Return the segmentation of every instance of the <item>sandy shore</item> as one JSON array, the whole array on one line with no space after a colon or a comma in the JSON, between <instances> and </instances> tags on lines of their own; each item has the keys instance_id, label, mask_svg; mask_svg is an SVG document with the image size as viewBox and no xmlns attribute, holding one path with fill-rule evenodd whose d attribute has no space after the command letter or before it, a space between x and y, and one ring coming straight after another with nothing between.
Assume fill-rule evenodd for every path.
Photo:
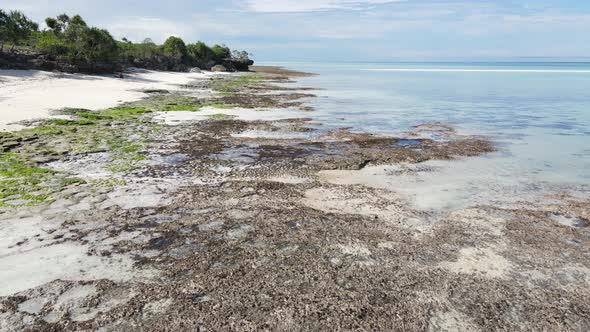
<instances>
[{"instance_id":1,"label":"sandy shore","mask_svg":"<svg viewBox=\"0 0 590 332\"><path fill-rule=\"evenodd\" d=\"M89 75L56 73L30 70L0 70L0 131L15 130L23 127L14 122L48 117L51 110L56 110L68 107L95 110L111 107L124 102L134 101L146 97L145 90L179 90L181 85L186 84L195 79L206 77L212 74L163 72L151 71L139 71L126 73L123 79L111 76L93 76Z\"/></svg>"},{"instance_id":2,"label":"sandy shore","mask_svg":"<svg viewBox=\"0 0 590 332\"><path fill-rule=\"evenodd\" d=\"M584 331L590 327L590 255L590 205L589 198L556 191L545 197L498 204L475 197L458 197L437 207L437 174L452 173L453 161L480 157L496 149L487 138L462 134L452 127L439 123L416 126L410 135L396 137L327 129L310 118L309 89L289 87L289 82L306 74L264 67L257 72L243 75L199 76L178 90L150 94L121 108L93 112L66 111L69 121L45 121L38 127L0 135L0 146L5 151L0 162L0 268L0 331L79 331L83 330L126 331L205 330L216 331L330 331L335 330L426 331L561 330ZM161 81L152 85L174 87L180 81ZM469 181L453 175L458 187Z\"/></svg>"}]
</instances>

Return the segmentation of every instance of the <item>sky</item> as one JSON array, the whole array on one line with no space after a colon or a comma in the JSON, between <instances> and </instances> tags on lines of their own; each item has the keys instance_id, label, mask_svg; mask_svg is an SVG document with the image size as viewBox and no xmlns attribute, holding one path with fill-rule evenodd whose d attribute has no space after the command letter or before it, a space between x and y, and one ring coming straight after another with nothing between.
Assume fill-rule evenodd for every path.
<instances>
[{"instance_id":1,"label":"sky","mask_svg":"<svg viewBox=\"0 0 590 332\"><path fill-rule=\"evenodd\" d=\"M62 13L79 14L91 25L108 29L118 39L125 37L138 42L148 37L159 43L171 35L180 36L187 42L201 40L210 43L224 43L232 48L248 50L257 61L385 61L466 60L543 59L549 58L568 59L590 58L590 0L334 0L170 0L164 1L142 0L61 0L3 0L0 6L4 9L18 9L37 21Z\"/></svg>"}]
</instances>

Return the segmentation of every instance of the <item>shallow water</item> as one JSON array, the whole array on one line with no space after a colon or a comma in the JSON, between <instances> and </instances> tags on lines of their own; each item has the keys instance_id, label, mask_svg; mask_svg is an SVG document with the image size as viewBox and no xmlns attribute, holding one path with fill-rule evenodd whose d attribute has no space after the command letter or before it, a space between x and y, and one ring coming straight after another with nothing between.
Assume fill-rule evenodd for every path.
<instances>
[{"instance_id":1,"label":"shallow water","mask_svg":"<svg viewBox=\"0 0 590 332\"><path fill-rule=\"evenodd\" d=\"M321 96L311 103L318 110L307 115L322 121L328 127L351 127L356 130L397 135L417 124L432 122L442 122L455 125L462 133L489 135L497 144L499 151L485 156L452 162L436 162L437 173L416 172L413 180L403 180L417 192L427 192L434 184L436 189L428 200L420 200L420 208L454 206L464 198L469 198L465 204L485 203L495 197L515 201L536 193L541 194L551 190L581 188L590 184L590 63L395 63L329 64L307 63L281 63L287 67L321 74L315 77L300 80L299 85L323 88L316 93ZM483 199L473 202L473 194Z\"/></svg>"}]
</instances>

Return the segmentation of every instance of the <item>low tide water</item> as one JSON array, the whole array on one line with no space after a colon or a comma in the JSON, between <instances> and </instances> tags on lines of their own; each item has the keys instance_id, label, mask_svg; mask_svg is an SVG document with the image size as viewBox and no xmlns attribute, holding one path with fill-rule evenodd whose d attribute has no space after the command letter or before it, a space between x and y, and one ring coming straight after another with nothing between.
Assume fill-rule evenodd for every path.
<instances>
[{"instance_id":1,"label":"low tide water","mask_svg":"<svg viewBox=\"0 0 590 332\"><path fill-rule=\"evenodd\" d=\"M486 204L491 201L512 202L563 190L574 192L578 195L587 195L590 184L590 63L501 63L351 63L347 64L309 63L286 63L276 64L290 68L320 74L314 77L301 79L297 84L319 88L318 97L310 102L317 109L310 116L320 121L328 128L350 127L354 130L397 135L421 123L441 122L453 125L462 133L488 136L497 144L498 152L475 158L467 158L451 162L428 162L419 169L427 170L394 175L386 178L392 189L409 194L418 207L427 209L456 207L474 204ZM384 171L375 170L375 174L383 177Z\"/></svg>"}]
</instances>

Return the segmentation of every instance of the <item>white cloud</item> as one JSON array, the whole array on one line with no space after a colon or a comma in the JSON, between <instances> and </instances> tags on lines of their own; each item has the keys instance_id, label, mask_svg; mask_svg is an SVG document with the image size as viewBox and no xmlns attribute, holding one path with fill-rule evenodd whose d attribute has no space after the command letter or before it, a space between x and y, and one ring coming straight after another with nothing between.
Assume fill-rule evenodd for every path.
<instances>
[{"instance_id":1,"label":"white cloud","mask_svg":"<svg viewBox=\"0 0 590 332\"><path fill-rule=\"evenodd\" d=\"M324 10L333 9L359 9L366 8L372 5L384 4L398 2L403 2L407 0L244 0L243 2L246 8L252 11L259 12L266 12L270 13L275 12L303 12Z\"/></svg>"},{"instance_id":2,"label":"white cloud","mask_svg":"<svg viewBox=\"0 0 590 332\"><path fill-rule=\"evenodd\" d=\"M26 14L36 10L35 6L28 4L27 4L20 2L8 2L3 4L1 8L1 9L8 10L17 10L25 12L25 14Z\"/></svg>"},{"instance_id":3,"label":"white cloud","mask_svg":"<svg viewBox=\"0 0 590 332\"><path fill-rule=\"evenodd\" d=\"M151 38L154 42L159 43L163 42L168 36L186 36L192 34L193 30L193 27L185 23L153 17L119 17L115 22L105 22L105 27L117 38L125 37L133 41L141 41L146 38Z\"/></svg>"}]
</instances>

